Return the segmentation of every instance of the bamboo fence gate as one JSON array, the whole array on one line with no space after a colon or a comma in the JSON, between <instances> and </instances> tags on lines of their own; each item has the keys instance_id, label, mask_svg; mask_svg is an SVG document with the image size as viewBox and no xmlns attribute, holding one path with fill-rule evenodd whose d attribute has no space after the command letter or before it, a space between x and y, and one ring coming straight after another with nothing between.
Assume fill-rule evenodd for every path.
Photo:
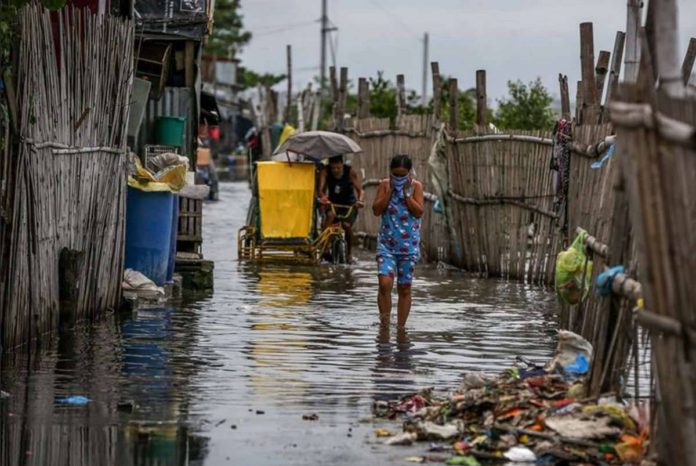
<instances>
[{"instance_id":1,"label":"bamboo fence gate","mask_svg":"<svg viewBox=\"0 0 696 466\"><path fill-rule=\"evenodd\" d=\"M29 4L20 13L21 42L18 49L17 100L19 137L16 151L10 151L2 165L13 168L11 190L6 191L2 204L8 206L10 222L0 252L5 265L0 271L0 346L10 348L31 341L58 327L60 310L60 258L62 251L76 251L79 264L74 286L76 294L70 320L91 318L104 309L115 309L119 304L123 263L127 161L126 154L126 134L133 72L133 26L131 21L91 14L87 9L64 8L60 13L50 13L38 4Z\"/></svg>"}]
</instances>

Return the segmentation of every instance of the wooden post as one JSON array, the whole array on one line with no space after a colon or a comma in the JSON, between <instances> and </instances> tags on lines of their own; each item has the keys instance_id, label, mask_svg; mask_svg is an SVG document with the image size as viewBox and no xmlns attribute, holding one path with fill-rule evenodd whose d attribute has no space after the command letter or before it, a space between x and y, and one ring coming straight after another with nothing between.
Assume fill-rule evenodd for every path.
<instances>
[{"instance_id":1,"label":"wooden post","mask_svg":"<svg viewBox=\"0 0 696 466\"><path fill-rule=\"evenodd\" d=\"M477 70L476 73L477 118L476 122L479 127L478 129L484 131L487 126L487 104L486 81L486 70Z\"/></svg>"},{"instance_id":2,"label":"wooden post","mask_svg":"<svg viewBox=\"0 0 696 466\"><path fill-rule=\"evenodd\" d=\"M656 71L660 78L660 87L664 89L667 94L676 97L684 95L684 87L682 73L679 62L677 49L678 43L678 13L677 0L652 0L651 4L655 2L654 20L655 32L655 55Z\"/></svg>"},{"instance_id":3,"label":"wooden post","mask_svg":"<svg viewBox=\"0 0 696 466\"><path fill-rule=\"evenodd\" d=\"M344 127L344 118L346 109L347 97L348 67L341 67L340 72L340 79L337 112L336 116L337 120L337 126L339 131L343 131Z\"/></svg>"},{"instance_id":4,"label":"wooden post","mask_svg":"<svg viewBox=\"0 0 696 466\"><path fill-rule=\"evenodd\" d=\"M612 56L612 62L609 77L605 102L607 103L611 101L613 95L615 94L619 78L623 56L623 52L625 40L625 32L617 31Z\"/></svg>"},{"instance_id":5,"label":"wooden post","mask_svg":"<svg viewBox=\"0 0 696 466\"><path fill-rule=\"evenodd\" d=\"M314 107L312 113L312 118L311 127L312 131L317 131L321 113L322 101L324 94L321 85L317 91L314 96Z\"/></svg>"},{"instance_id":6,"label":"wooden post","mask_svg":"<svg viewBox=\"0 0 696 466\"><path fill-rule=\"evenodd\" d=\"M298 126L297 128L300 133L304 132L305 128L304 115L304 98L306 94L305 92L299 92L296 105L297 109L297 118ZM289 113L289 109L286 114L288 118L286 122L288 121L290 112ZM291 101L292 100L288 99L288 105L291 105Z\"/></svg>"},{"instance_id":7,"label":"wooden post","mask_svg":"<svg viewBox=\"0 0 696 466\"><path fill-rule=\"evenodd\" d=\"M402 118L405 113L405 78L403 74L398 74L396 79L397 81L397 93L396 97L397 101L397 111L396 128L400 127L401 125Z\"/></svg>"},{"instance_id":8,"label":"wooden post","mask_svg":"<svg viewBox=\"0 0 696 466\"><path fill-rule=\"evenodd\" d=\"M568 80L567 76L559 73L559 81L561 101L561 118L565 119L570 121L571 117L570 104L569 95Z\"/></svg>"},{"instance_id":9,"label":"wooden post","mask_svg":"<svg viewBox=\"0 0 696 466\"><path fill-rule=\"evenodd\" d=\"M458 83L456 78L450 78L449 81L449 129L455 133L457 129L458 99Z\"/></svg>"},{"instance_id":10,"label":"wooden post","mask_svg":"<svg viewBox=\"0 0 696 466\"><path fill-rule=\"evenodd\" d=\"M696 60L696 38L691 38L689 43L685 57L683 61L682 68L682 76L684 85L688 84L693 70L694 64Z\"/></svg>"},{"instance_id":11,"label":"wooden post","mask_svg":"<svg viewBox=\"0 0 696 466\"><path fill-rule=\"evenodd\" d=\"M358 85L358 118L369 118L370 114L369 85L369 84L366 78L359 78Z\"/></svg>"},{"instance_id":12,"label":"wooden post","mask_svg":"<svg viewBox=\"0 0 696 466\"><path fill-rule=\"evenodd\" d=\"M610 52L602 50L604 51L600 51L595 69L596 79L597 95L598 101L601 105L606 79L609 68L609 64L611 56Z\"/></svg>"},{"instance_id":13,"label":"wooden post","mask_svg":"<svg viewBox=\"0 0 696 466\"><path fill-rule=\"evenodd\" d=\"M597 90L594 66L595 68L593 33L593 24L590 22L580 23L581 64L583 89L582 90L583 98L582 115L581 120L586 123L595 123L596 111L598 105Z\"/></svg>"},{"instance_id":14,"label":"wooden post","mask_svg":"<svg viewBox=\"0 0 696 466\"><path fill-rule=\"evenodd\" d=\"M84 252L64 248L60 251L59 260L59 325L61 330L66 330L70 328L75 324L80 291L79 286L84 260Z\"/></svg>"},{"instance_id":15,"label":"wooden post","mask_svg":"<svg viewBox=\"0 0 696 466\"><path fill-rule=\"evenodd\" d=\"M439 122L441 117L441 94L442 96L441 78L439 70L439 62L431 62L431 66L433 86L433 113L435 120Z\"/></svg>"},{"instance_id":16,"label":"wooden post","mask_svg":"<svg viewBox=\"0 0 696 466\"><path fill-rule=\"evenodd\" d=\"M624 81L631 83L637 82L640 63L640 40L639 33L641 26L641 16L642 0L628 0L627 7L626 51Z\"/></svg>"},{"instance_id":17,"label":"wooden post","mask_svg":"<svg viewBox=\"0 0 696 466\"><path fill-rule=\"evenodd\" d=\"M329 69L329 75L331 91L332 105L332 119L333 117L332 129L337 130L338 121L336 115L337 115L338 95L338 83L336 73L336 69L333 65Z\"/></svg>"},{"instance_id":18,"label":"wooden post","mask_svg":"<svg viewBox=\"0 0 696 466\"><path fill-rule=\"evenodd\" d=\"M289 123L290 119L292 102L292 48L289 44L286 46L287 68L287 98L285 116L285 122Z\"/></svg>"},{"instance_id":19,"label":"wooden post","mask_svg":"<svg viewBox=\"0 0 696 466\"><path fill-rule=\"evenodd\" d=\"M577 124L582 124L582 110L584 105L583 100L583 85L582 81L577 81L576 98L576 115L575 119Z\"/></svg>"}]
</instances>

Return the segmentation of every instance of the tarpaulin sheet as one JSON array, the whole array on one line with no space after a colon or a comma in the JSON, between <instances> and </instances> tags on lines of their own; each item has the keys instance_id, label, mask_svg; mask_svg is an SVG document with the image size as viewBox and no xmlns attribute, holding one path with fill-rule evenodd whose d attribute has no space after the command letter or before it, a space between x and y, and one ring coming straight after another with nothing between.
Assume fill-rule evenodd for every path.
<instances>
[{"instance_id":1,"label":"tarpaulin sheet","mask_svg":"<svg viewBox=\"0 0 696 466\"><path fill-rule=\"evenodd\" d=\"M259 198L260 220L260 231L263 238L283 239L298 238L308 238L311 234L315 196L315 168L314 164L278 162L258 162L257 167L257 175Z\"/></svg>"}]
</instances>

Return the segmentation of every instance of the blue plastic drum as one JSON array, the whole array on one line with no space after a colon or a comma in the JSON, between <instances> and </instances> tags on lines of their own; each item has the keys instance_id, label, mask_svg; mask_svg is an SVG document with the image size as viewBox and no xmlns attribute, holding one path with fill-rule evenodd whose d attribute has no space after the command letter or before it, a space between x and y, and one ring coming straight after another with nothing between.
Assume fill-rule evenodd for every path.
<instances>
[{"instance_id":1,"label":"blue plastic drum","mask_svg":"<svg viewBox=\"0 0 696 466\"><path fill-rule=\"evenodd\" d=\"M168 269L170 263L173 221L173 211L174 195L170 192L145 192L128 186L127 203L126 232L125 267L141 272L159 286L166 285Z\"/></svg>"}]
</instances>

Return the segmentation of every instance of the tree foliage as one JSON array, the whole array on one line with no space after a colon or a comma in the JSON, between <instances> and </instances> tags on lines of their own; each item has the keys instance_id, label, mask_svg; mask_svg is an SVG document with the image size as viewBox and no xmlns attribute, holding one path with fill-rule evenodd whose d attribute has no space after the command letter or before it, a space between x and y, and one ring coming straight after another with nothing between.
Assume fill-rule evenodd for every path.
<instances>
[{"instance_id":1,"label":"tree foliage","mask_svg":"<svg viewBox=\"0 0 696 466\"><path fill-rule=\"evenodd\" d=\"M280 75L276 75L269 73L265 73L261 74L245 68L241 70L239 83L244 89L254 87L260 85L266 87L271 87L281 82L286 79L286 75L282 74Z\"/></svg>"},{"instance_id":2,"label":"tree foliage","mask_svg":"<svg viewBox=\"0 0 696 466\"><path fill-rule=\"evenodd\" d=\"M216 0L213 22L213 33L208 39L205 52L211 55L222 56L234 55L245 45L251 40L251 33L243 29L243 17L239 14L240 4L240 0Z\"/></svg>"},{"instance_id":3,"label":"tree foliage","mask_svg":"<svg viewBox=\"0 0 696 466\"><path fill-rule=\"evenodd\" d=\"M514 82L508 81L509 97L498 100L499 104L493 120L495 125L501 128L525 130L552 129L554 122L554 115L550 105L553 100L548 91L541 82L539 77L535 81L525 84L519 80Z\"/></svg>"}]
</instances>

